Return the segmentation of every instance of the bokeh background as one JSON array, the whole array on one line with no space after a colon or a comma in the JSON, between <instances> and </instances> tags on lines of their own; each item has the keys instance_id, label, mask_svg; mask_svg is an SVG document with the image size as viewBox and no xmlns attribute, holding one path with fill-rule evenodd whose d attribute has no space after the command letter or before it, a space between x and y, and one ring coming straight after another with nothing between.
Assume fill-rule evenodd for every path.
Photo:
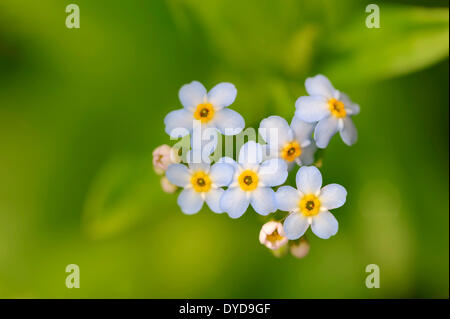
<instances>
[{"instance_id":1,"label":"bokeh background","mask_svg":"<svg viewBox=\"0 0 450 319\"><path fill-rule=\"evenodd\" d=\"M286 0L216 1L187 0L135 1L41 0L1 0L0 5L0 298L445 298L449 298L449 251L448 90L449 14L447 1L379 1L381 29L368 29L365 25L367 1ZM322 171L325 183L338 182L350 191L346 205L334 212L341 225L337 236L325 241L310 235L311 252L305 259L275 258L257 239L263 219L252 211L237 220L205 210L194 216L184 216L176 205L176 196L163 193L151 163L151 151L158 145L171 142L164 132L163 118L170 111L181 107L176 94L182 85L196 79L209 88L221 81L234 82L239 92L233 107L245 117L247 126L256 128L263 117L275 114L291 119L296 98L304 93L304 78L321 72L362 107L360 115L354 118L360 136L357 145L348 147L336 136L324 154ZM65 288L65 266L72 263L80 265L81 289ZM81 6L81 29L67 29L65 8L71 2ZM365 288L365 266L373 263L380 266L381 288Z\"/></svg>"}]
</instances>

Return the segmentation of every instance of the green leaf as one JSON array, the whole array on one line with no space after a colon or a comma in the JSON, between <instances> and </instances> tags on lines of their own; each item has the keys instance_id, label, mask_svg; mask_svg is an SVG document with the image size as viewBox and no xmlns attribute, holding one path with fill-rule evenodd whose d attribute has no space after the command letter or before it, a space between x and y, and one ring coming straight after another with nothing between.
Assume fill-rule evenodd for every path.
<instances>
[{"instance_id":1,"label":"green leaf","mask_svg":"<svg viewBox=\"0 0 450 319\"><path fill-rule=\"evenodd\" d=\"M111 236L128 229L144 219L152 211L150 207L160 207L164 205L161 201L161 197L155 194L163 194L160 187L159 178L153 171L152 166L151 157L134 158L129 156L121 156L113 159L109 162L100 170L89 191L85 204L83 215L83 222L84 230L90 238L98 239Z\"/></svg>"},{"instance_id":2,"label":"green leaf","mask_svg":"<svg viewBox=\"0 0 450 319\"><path fill-rule=\"evenodd\" d=\"M324 54L319 69L321 73L327 74L336 81L350 83L357 83L361 81L369 81L388 78L413 72L429 66L447 57L449 49L449 15L448 8L395 7L382 5L380 9L380 28L374 28L370 29L365 26L365 17L363 13L351 23L324 42L321 50Z\"/></svg>"}]
</instances>

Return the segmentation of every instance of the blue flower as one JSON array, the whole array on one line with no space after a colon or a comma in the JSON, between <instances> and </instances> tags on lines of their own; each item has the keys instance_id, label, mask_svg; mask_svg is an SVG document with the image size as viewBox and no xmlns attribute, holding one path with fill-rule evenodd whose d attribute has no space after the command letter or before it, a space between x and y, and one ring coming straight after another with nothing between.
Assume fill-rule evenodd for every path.
<instances>
[{"instance_id":1,"label":"blue flower","mask_svg":"<svg viewBox=\"0 0 450 319\"><path fill-rule=\"evenodd\" d=\"M314 128L314 125L303 121L294 116L290 126L284 118L277 116L271 116L261 121L259 129L259 133L266 142L265 148L269 158L280 158L286 161L289 169L293 168L295 164L302 165L309 165L313 163L314 159L314 154L317 148L312 140L312 132Z\"/></svg>"},{"instance_id":2,"label":"blue flower","mask_svg":"<svg viewBox=\"0 0 450 319\"><path fill-rule=\"evenodd\" d=\"M290 186L284 186L279 188L276 193L276 199L279 210L292 212L284 222L283 227L287 238L291 240L297 239L304 235L310 224L312 230L319 238L326 239L336 234L338 230L338 222L328 210L340 207L345 203L347 194L345 188L337 184L330 184L322 188L322 176L319 170L313 166L303 166L298 171L296 177L297 190Z\"/></svg>"},{"instance_id":3,"label":"blue flower","mask_svg":"<svg viewBox=\"0 0 450 319\"><path fill-rule=\"evenodd\" d=\"M233 180L221 199L220 204L222 210L228 213L231 218L238 218L244 214L250 204L258 214L265 215L276 211L276 205L275 194L271 187L277 186L284 183L288 175L286 162L280 159L271 159L263 161L262 145L251 141L243 145L240 150L238 163L228 157L222 158L219 162L229 163L234 166L234 173Z\"/></svg>"},{"instance_id":4,"label":"blue flower","mask_svg":"<svg viewBox=\"0 0 450 319\"><path fill-rule=\"evenodd\" d=\"M195 121L199 121L204 129L212 128L225 135L235 135L241 132L245 126L245 122L242 116L238 113L226 107L233 103L237 95L237 91L234 85L230 83L219 83L208 92L200 82L194 81L188 84L183 85L179 92L179 98L184 108L182 109L170 112L164 119L166 133L175 138L185 136L192 133Z\"/></svg>"},{"instance_id":5,"label":"blue flower","mask_svg":"<svg viewBox=\"0 0 450 319\"><path fill-rule=\"evenodd\" d=\"M166 172L166 176L171 183L184 189L180 194L177 201L183 213L190 215L196 213L201 210L205 201L211 210L216 213L222 213L220 206L220 199L225 191L220 187L228 186L232 179L234 171L233 166L225 163L217 163L211 166L203 163L191 163L187 166L182 164L173 164L169 166Z\"/></svg>"},{"instance_id":6,"label":"blue flower","mask_svg":"<svg viewBox=\"0 0 450 319\"><path fill-rule=\"evenodd\" d=\"M347 95L335 89L326 77L322 75L306 79L305 84L306 90L310 96L303 96L297 99L296 104L296 116L300 119L307 122L312 123L318 122L314 131L314 136L316 144L319 148L326 148L332 136L339 131L342 140L349 146L353 145L357 140L357 131L350 117L359 113L359 105L352 102Z\"/></svg>"}]
</instances>

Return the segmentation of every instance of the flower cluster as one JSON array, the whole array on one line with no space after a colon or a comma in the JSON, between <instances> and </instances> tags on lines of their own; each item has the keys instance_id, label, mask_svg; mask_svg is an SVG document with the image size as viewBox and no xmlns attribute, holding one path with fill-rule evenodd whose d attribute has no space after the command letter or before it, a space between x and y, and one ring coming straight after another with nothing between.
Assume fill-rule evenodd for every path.
<instances>
[{"instance_id":1,"label":"flower cluster","mask_svg":"<svg viewBox=\"0 0 450 319\"><path fill-rule=\"evenodd\" d=\"M315 152L328 146L330 140L338 131L345 145L353 145L357 139L357 132L350 116L359 114L359 106L351 101L347 95L335 89L325 76L319 75L305 80L307 96L299 97L295 103L295 114L290 124L281 116L271 116L262 120L257 133L263 139L259 142L251 140L241 146L234 160L232 154L225 154L212 164L211 155L219 153L218 142L220 134L230 136L240 134L245 127L245 121L239 113L228 108L236 100L237 90L232 83L219 83L208 92L202 84L195 81L182 87L179 92L179 98L183 108L169 113L164 120L166 133L173 139L190 135L190 147L184 155L179 152L181 148L162 145L153 152L153 162L156 173L162 175L161 184L164 191L171 193L182 187L177 202L183 213L190 215L199 212L205 204L215 213L226 213L232 218L239 218L251 207L258 214L265 216L272 214L269 221L262 226L259 237L260 242L279 256L288 251L297 258L302 258L309 253L309 244L305 236L308 227L318 238L327 239L338 232L338 223L330 210L341 207L346 201L347 191L343 186L336 184L322 185L322 176L315 161ZM295 188L285 184L289 174L296 166L301 167L296 171ZM276 211L286 212L277 221L273 216Z\"/></svg>"}]
</instances>

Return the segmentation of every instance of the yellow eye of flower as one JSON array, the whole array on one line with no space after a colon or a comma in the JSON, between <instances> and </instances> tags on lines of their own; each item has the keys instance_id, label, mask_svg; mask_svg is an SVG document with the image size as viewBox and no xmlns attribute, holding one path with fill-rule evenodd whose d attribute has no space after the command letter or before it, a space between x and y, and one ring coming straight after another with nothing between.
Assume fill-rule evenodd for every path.
<instances>
[{"instance_id":1,"label":"yellow eye of flower","mask_svg":"<svg viewBox=\"0 0 450 319\"><path fill-rule=\"evenodd\" d=\"M344 103L334 98L332 98L328 101L328 105L331 112L335 117L342 118L346 116L346 111L344 105Z\"/></svg>"},{"instance_id":2,"label":"yellow eye of flower","mask_svg":"<svg viewBox=\"0 0 450 319\"><path fill-rule=\"evenodd\" d=\"M289 162L293 161L301 155L302 151L300 146L298 142L294 141L293 142L287 143L283 148L281 152L281 157L285 160Z\"/></svg>"},{"instance_id":3,"label":"yellow eye of flower","mask_svg":"<svg viewBox=\"0 0 450 319\"><path fill-rule=\"evenodd\" d=\"M202 103L197 105L196 111L194 113L194 118L201 121L202 123L206 123L210 121L214 116L215 111L213 105L210 103Z\"/></svg>"},{"instance_id":4,"label":"yellow eye of flower","mask_svg":"<svg viewBox=\"0 0 450 319\"><path fill-rule=\"evenodd\" d=\"M316 215L319 213L321 204L319 199L315 195L311 194L307 194L309 195L306 195L300 200L299 207L302 214L307 217Z\"/></svg>"},{"instance_id":5,"label":"yellow eye of flower","mask_svg":"<svg viewBox=\"0 0 450 319\"><path fill-rule=\"evenodd\" d=\"M212 183L210 178L209 175L203 172L196 172L191 178L191 183L195 191L200 192L207 192L211 189L211 185Z\"/></svg>"},{"instance_id":6,"label":"yellow eye of flower","mask_svg":"<svg viewBox=\"0 0 450 319\"><path fill-rule=\"evenodd\" d=\"M257 188L259 180L258 176L254 171L248 170L244 170L240 175L238 179L239 185L243 191L251 191Z\"/></svg>"}]
</instances>

